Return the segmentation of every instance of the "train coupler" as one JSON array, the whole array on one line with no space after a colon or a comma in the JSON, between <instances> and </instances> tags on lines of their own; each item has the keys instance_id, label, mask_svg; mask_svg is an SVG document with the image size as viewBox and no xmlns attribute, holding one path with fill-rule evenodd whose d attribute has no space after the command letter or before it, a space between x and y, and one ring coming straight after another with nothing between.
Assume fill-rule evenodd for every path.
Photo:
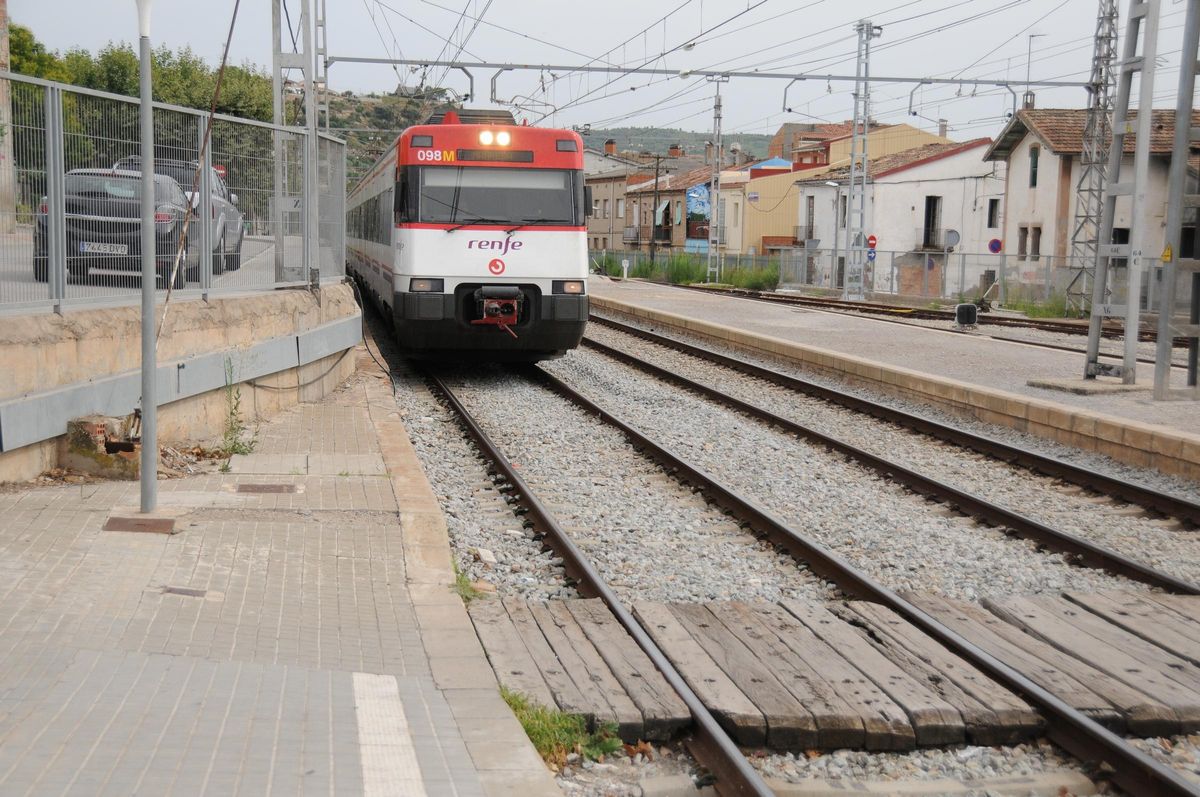
<instances>
[{"instance_id":1,"label":"train coupler","mask_svg":"<svg viewBox=\"0 0 1200 797\"><path fill-rule=\"evenodd\" d=\"M471 325L493 325L506 332L515 339L519 336L510 328L518 322L523 296L517 287L487 286L476 291L476 304L480 317L471 321Z\"/></svg>"}]
</instances>

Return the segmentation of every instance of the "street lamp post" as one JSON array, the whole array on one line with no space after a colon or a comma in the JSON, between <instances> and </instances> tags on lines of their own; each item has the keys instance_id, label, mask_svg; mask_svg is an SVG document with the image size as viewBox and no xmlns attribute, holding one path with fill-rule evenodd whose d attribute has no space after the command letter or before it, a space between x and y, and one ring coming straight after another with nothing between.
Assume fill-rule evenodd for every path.
<instances>
[{"instance_id":1,"label":"street lamp post","mask_svg":"<svg viewBox=\"0 0 1200 797\"><path fill-rule=\"evenodd\" d=\"M139 54L140 96L139 117L140 139L141 195L140 213L141 285L141 440L140 467L140 508L143 513L154 512L157 502L157 487L156 483L158 463L157 437L156 358L154 329L156 272L156 240L154 222L155 181L153 135L152 84L150 26L152 0L136 0L139 23Z\"/></svg>"}]
</instances>

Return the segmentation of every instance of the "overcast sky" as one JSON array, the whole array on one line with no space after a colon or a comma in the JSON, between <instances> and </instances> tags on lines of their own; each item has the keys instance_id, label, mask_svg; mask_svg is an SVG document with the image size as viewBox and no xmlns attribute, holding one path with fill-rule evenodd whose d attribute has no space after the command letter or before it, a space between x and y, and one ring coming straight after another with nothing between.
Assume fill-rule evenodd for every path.
<instances>
[{"instance_id":1,"label":"overcast sky","mask_svg":"<svg viewBox=\"0 0 1200 797\"><path fill-rule=\"evenodd\" d=\"M1083 81L1090 71L1096 0L651 0L606 0L599 2L528 0L327 0L329 54L433 59L460 51L459 60L575 65L588 62L661 67L675 71L705 68L843 74L854 73L855 19L868 18L884 30L873 42L872 75L1024 79L1030 34L1035 34L1031 70L1033 79ZM529 72L504 73L497 84L500 99L533 98L523 115L532 122L557 107L545 123L604 126L645 125L711 130L714 85L699 78L629 76L610 83L612 76ZM726 132L772 133L785 121L840 120L852 116L851 84L813 78L792 86L787 96L792 113L783 112L784 80L734 79L722 87ZM949 119L952 138L965 139L997 133L1012 102L1007 90L984 87L921 87L914 96L915 117L908 112L910 85L878 84L873 88L873 115L883 121L912 123L931 130L940 116ZM110 41L133 41L136 34L135 0L9 0L9 15L56 51L77 46L95 50ZM234 0L156 0L152 34L156 44L191 47L211 63L218 63ZM231 49L231 60L270 66L270 0L242 0ZM1164 0L1155 106L1173 108L1185 2ZM417 86L423 73L411 68L341 63L330 67L330 87L335 90L390 91L401 81ZM1087 96L1081 88L1037 89L1038 107L1083 107ZM491 71L476 69L476 90L486 106ZM447 87L465 93L467 79L454 71L444 78ZM287 0L293 24L298 24L300 0ZM443 79L442 70L431 69L424 75L428 84Z\"/></svg>"}]
</instances>

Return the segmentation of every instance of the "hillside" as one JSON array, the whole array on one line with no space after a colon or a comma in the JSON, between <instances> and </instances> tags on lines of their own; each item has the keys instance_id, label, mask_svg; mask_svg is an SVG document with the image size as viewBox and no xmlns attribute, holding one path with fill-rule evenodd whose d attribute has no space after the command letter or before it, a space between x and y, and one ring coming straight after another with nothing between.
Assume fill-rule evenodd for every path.
<instances>
[{"instance_id":1,"label":"hillside","mask_svg":"<svg viewBox=\"0 0 1200 797\"><path fill-rule=\"evenodd\" d=\"M605 141L610 138L616 141L618 151L646 151L665 154L671 144L682 144L686 152L699 153L703 151L705 142L711 139L711 133L681 130L672 128L641 127L593 128L587 132L581 132L586 146L601 150ZM733 136L726 136L724 140L726 148L736 142L741 144L744 151L757 158L765 158L771 136L760 134L738 134Z\"/></svg>"}]
</instances>

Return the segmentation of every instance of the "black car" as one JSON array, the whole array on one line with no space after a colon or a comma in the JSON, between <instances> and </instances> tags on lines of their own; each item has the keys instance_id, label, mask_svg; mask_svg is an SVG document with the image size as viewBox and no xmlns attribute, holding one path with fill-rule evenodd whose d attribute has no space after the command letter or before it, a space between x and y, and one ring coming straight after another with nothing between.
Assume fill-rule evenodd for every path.
<instances>
[{"instance_id":1,"label":"black car","mask_svg":"<svg viewBox=\"0 0 1200 797\"><path fill-rule=\"evenodd\" d=\"M78 169L65 174L66 250L68 276L73 280L84 281L94 270L141 272L141 172L125 170ZM186 216L192 211L185 195L175 179L156 174L154 215L158 280L165 285L174 264ZM44 197L36 215L33 242L33 267L35 280L48 281L47 208ZM199 262L194 224L189 231L188 243L175 278L174 287L183 287L187 281L199 282Z\"/></svg>"},{"instance_id":2,"label":"black car","mask_svg":"<svg viewBox=\"0 0 1200 797\"><path fill-rule=\"evenodd\" d=\"M213 274L240 269L243 238L243 215L238 208L238 195L230 191L218 170L214 168L210 170L210 216L209 221L212 246ZM199 179L200 162L165 158L155 158L154 165L156 174L168 176L176 180L195 208L199 208L199 199L193 190ZM130 156L115 162L114 169L141 171L141 160L139 156ZM195 237L199 240L200 230L193 228Z\"/></svg>"}]
</instances>

